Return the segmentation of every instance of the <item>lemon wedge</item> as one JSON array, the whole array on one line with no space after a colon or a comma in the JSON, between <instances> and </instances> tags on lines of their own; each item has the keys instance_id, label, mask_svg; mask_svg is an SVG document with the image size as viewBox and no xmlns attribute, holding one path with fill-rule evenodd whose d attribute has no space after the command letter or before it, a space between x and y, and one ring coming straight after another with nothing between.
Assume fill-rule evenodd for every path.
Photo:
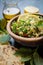
<instances>
[{"instance_id":1,"label":"lemon wedge","mask_svg":"<svg viewBox=\"0 0 43 65\"><path fill-rule=\"evenodd\" d=\"M28 6L24 8L24 12L27 13L29 13L34 14L39 12L39 9L36 7L32 6Z\"/></svg>"}]
</instances>

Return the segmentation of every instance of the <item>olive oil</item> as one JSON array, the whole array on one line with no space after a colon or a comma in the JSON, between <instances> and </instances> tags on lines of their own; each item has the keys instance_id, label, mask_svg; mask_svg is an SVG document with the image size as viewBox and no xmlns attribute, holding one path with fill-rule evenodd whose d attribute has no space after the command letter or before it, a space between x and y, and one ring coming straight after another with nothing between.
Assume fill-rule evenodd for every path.
<instances>
[{"instance_id":1,"label":"olive oil","mask_svg":"<svg viewBox=\"0 0 43 65\"><path fill-rule=\"evenodd\" d=\"M19 14L20 14L20 10L17 8L11 7L13 8L8 8L4 10L3 11L3 15L6 20L10 20L11 19L15 16Z\"/></svg>"}]
</instances>

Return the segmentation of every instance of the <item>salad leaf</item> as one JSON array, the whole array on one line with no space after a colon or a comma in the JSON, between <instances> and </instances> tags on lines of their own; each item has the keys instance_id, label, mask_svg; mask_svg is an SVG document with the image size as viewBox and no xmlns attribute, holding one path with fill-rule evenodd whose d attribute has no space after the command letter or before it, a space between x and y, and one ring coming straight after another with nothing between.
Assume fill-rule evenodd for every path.
<instances>
[{"instance_id":1,"label":"salad leaf","mask_svg":"<svg viewBox=\"0 0 43 65\"><path fill-rule=\"evenodd\" d=\"M33 57L34 57L35 65L43 65L43 58L41 58L37 52L36 52Z\"/></svg>"},{"instance_id":2,"label":"salad leaf","mask_svg":"<svg viewBox=\"0 0 43 65\"><path fill-rule=\"evenodd\" d=\"M26 48L19 48L21 49L17 50L15 54L18 55L22 55L20 56L25 55L23 56L31 55L35 50L30 49ZM28 52L28 53L27 54L27 52Z\"/></svg>"},{"instance_id":3,"label":"salad leaf","mask_svg":"<svg viewBox=\"0 0 43 65\"><path fill-rule=\"evenodd\" d=\"M28 64L31 65L43 65L43 58L41 58L37 52L37 51L39 47L39 45L35 50L34 48L34 52L35 53L31 53L33 52L33 50L32 50L28 48L21 48L16 51L14 55L19 56L21 56L21 62L27 63L25 64L28 65Z\"/></svg>"},{"instance_id":4,"label":"salad leaf","mask_svg":"<svg viewBox=\"0 0 43 65\"><path fill-rule=\"evenodd\" d=\"M38 26L43 26L43 20L40 20L38 24Z\"/></svg>"},{"instance_id":5,"label":"salad leaf","mask_svg":"<svg viewBox=\"0 0 43 65\"><path fill-rule=\"evenodd\" d=\"M30 65L35 65L35 63L33 55L32 56L30 61Z\"/></svg>"},{"instance_id":6,"label":"salad leaf","mask_svg":"<svg viewBox=\"0 0 43 65\"><path fill-rule=\"evenodd\" d=\"M5 35L0 35L0 43L4 44L5 43L9 41L10 40L10 36L7 34L3 34Z\"/></svg>"},{"instance_id":7,"label":"salad leaf","mask_svg":"<svg viewBox=\"0 0 43 65\"><path fill-rule=\"evenodd\" d=\"M8 42L10 39L10 35L7 33L6 28L6 23L7 23L5 19L0 19L0 43L4 45L4 44L8 44Z\"/></svg>"},{"instance_id":8,"label":"salad leaf","mask_svg":"<svg viewBox=\"0 0 43 65\"><path fill-rule=\"evenodd\" d=\"M31 56L26 56L28 57L24 56L26 57L21 57L21 62L31 61L29 60L31 60Z\"/></svg>"},{"instance_id":9,"label":"salad leaf","mask_svg":"<svg viewBox=\"0 0 43 65\"><path fill-rule=\"evenodd\" d=\"M32 60L31 59L31 57L35 50L30 49L26 48L21 48L17 50L14 55L19 56L21 56L21 62L24 62Z\"/></svg>"}]
</instances>

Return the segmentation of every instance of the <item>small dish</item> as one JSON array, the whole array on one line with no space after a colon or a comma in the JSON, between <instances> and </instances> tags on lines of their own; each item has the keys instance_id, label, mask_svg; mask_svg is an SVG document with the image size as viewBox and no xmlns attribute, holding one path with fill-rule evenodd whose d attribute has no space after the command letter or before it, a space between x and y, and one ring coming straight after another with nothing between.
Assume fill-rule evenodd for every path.
<instances>
[{"instance_id":1,"label":"small dish","mask_svg":"<svg viewBox=\"0 0 43 65\"><path fill-rule=\"evenodd\" d=\"M8 22L7 26L7 30L10 35L18 42L25 46L34 46L41 45L41 44L43 41L43 35L42 37L34 38L28 38L22 37L17 35L12 32L11 27L12 22L14 22L14 20L17 20L19 16L18 14L17 16L13 18Z\"/></svg>"}]
</instances>

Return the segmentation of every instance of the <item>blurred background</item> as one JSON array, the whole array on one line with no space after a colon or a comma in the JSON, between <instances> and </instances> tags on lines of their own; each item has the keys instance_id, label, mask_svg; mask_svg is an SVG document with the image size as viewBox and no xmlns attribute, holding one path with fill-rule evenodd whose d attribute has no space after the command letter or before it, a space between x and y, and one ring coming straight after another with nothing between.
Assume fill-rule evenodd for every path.
<instances>
[{"instance_id":1,"label":"blurred background","mask_svg":"<svg viewBox=\"0 0 43 65\"><path fill-rule=\"evenodd\" d=\"M43 0L19 0L18 6L20 9L22 14L25 7L30 5L35 6L38 8L39 8L41 14L42 12L43 14ZM3 5L4 0L0 0L0 18L3 18L2 13L3 8L4 4ZM17 0L15 0L15 1L16 1Z\"/></svg>"}]
</instances>

